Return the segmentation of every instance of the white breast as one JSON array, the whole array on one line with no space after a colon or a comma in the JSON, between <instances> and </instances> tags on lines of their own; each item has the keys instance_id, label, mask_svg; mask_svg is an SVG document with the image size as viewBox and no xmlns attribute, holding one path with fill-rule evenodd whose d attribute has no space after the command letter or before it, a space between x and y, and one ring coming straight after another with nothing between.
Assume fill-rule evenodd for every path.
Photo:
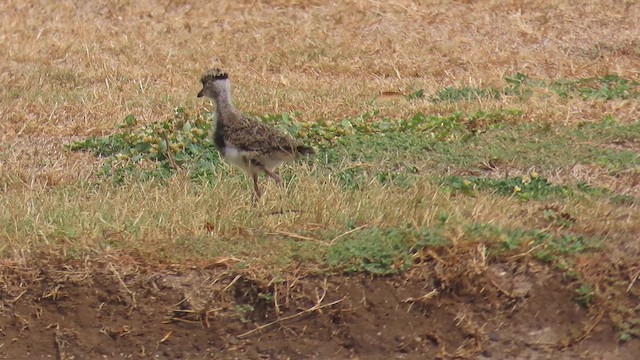
<instances>
[{"instance_id":1,"label":"white breast","mask_svg":"<svg viewBox=\"0 0 640 360\"><path fill-rule=\"evenodd\" d=\"M272 171L283 163L283 159L269 157L269 156L254 152L244 151L232 145L226 145L223 153L223 157L226 162L230 164L238 167L250 173L256 170L251 167L251 160L254 160L261 164L266 168Z\"/></svg>"},{"instance_id":2,"label":"white breast","mask_svg":"<svg viewBox=\"0 0 640 360\"><path fill-rule=\"evenodd\" d=\"M248 164L244 161L243 153L247 153L233 146L225 146L223 156L226 162L230 164L241 168L249 172Z\"/></svg>"}]
</instances>

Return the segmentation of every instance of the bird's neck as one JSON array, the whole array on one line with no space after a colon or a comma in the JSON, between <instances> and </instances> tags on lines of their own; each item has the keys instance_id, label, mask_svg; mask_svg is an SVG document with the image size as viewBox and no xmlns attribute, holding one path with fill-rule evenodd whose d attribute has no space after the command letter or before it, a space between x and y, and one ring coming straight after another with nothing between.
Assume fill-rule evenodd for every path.
<instances>
[{"instance_id":1,"label":"bird's neck","mask_svg":"<svg viewBox=\"0 0 640 360\"><path fill-rule=\"evenodd\" d=\"M219 81L218 88L217 96L213 99L216 105L216 112L218 119L222 119L226 118L231 114L235 112L235 109L232 104L231 95L231 87L228 79Z\"/></svg>"}]
</instances>

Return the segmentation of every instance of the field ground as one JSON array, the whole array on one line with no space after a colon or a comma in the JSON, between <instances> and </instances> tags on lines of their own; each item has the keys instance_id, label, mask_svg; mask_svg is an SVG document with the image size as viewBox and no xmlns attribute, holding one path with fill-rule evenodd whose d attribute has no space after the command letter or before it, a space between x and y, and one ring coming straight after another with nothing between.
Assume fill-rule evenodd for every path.
<instances>
[{"instance_id":1,"label":"field ground","mask_svg":"<svg viewBox=\"0 0 640 360\"><path fill-rule=\"evenodd\" d=\"M3 2L0 6L0 264L0 358L317 359L550 359L635 359L640 351L640 33L638 2L576 1L353 1L342 4L283 0L273 1ZM281 169L287 185L282 189L263 179L267 194L253 206L250 183L240 172L222 163L210 143L211 105L196 98L201 72L214 65L224 65L233 81L235 105L317 148L317 154Z\"/></svg>"},{"instance_id":2,"label":"field ground","mask_svg":"<svg viewBox=\"0 0 640 360\"><path fill-rule=\"evenodd\" d=\"M384 359L464 358L529 359L557 358L568 359L599 358L633 359L640 348L636 341L620 345L610 336L614 330L601 314L592 318L586 309L577 307L562 277L537 264L494 264L474 279L474 286L488 286L485 292L459 285L459 290L425 294L425 284L440 278L436 271L415 270L405 277L333 276L308 276L273 287L279 304L276 310L270 300L260 298L260 284L239 277L224 264L212 264L208 267L142 267L136 259L110 256L87 263L44 261L38 273L14 266L9 272L29 286L29 291L9 308L13 316L3 324L5 339L14 339L12 344L5 343L4 356L9 359L56 353L59 358L117 358L121 357L175 359L218 358L222 359L259 358ZM279 319L283 320L252 333L256 324L268 324ZM253 306L252 312L239 312L237 308ZM233 282L233 291L223 290ZM505 274L521 273L509 279Z\"/></svg>"}]
</instances>

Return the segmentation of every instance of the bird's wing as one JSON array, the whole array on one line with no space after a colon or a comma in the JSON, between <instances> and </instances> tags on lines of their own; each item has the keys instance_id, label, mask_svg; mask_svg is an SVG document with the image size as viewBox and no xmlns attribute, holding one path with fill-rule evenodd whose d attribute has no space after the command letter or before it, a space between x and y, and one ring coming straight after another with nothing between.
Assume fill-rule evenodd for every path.
<instances>
[{"instance_id":1,"label":"bird's wing","mask_svg":"<svg viewBox=\"0 0 640 360\"><path fill-rule=\"evenodd\" d=\"M231 121L226 122L224 126L224 134L225 140L236 147L246 151L254 151L260 153L267 154L277 152L281 152L294 153L299 145L293 138L277 129L262 122L254 118L239 114L236 118Z\"/></svg>"}]
</instances>

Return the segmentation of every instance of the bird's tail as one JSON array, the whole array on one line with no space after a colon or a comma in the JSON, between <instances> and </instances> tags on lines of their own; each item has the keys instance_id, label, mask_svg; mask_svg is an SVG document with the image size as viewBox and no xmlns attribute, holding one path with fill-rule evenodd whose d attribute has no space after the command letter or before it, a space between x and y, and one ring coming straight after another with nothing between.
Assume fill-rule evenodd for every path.
<instances>
[{"instance_id":1,"label":"bird's tail","mask_svg":"<svg viewBox=\"0 0 640 360\"><path fill-rule=\"evenodd\" d=\"M315 154L315 150L311 147L302 145L298 145L296 149L297 152L302 155L308 155Z\"/></svg>"}]
</instances>

